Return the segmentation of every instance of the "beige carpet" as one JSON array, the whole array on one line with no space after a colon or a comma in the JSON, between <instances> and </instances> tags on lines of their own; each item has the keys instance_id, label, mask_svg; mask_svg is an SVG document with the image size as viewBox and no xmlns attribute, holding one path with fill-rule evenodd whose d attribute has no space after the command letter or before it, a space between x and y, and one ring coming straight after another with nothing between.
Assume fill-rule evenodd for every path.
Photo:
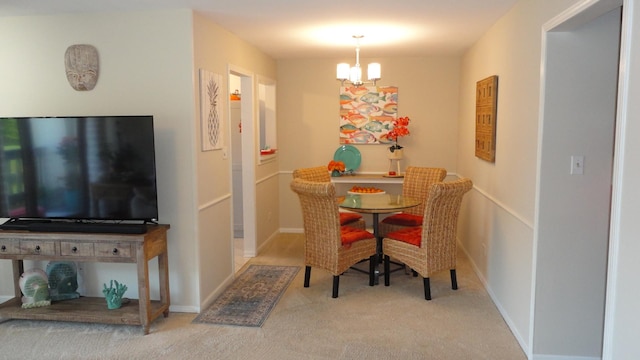
<instances>
[{"instance_id":1,"label":"beige carpet","mask_svg":"<svg viewBox=\"0 0 640 360\"><path fill-rule=\"evenodd\" d=\"M284 359L483 359L527 359L462 254L458 262L458 291L451 290L448 271L431 278L433 301L428 302L423 299L422 280L400 272L392 274L390 288L383 285L369 287L366 275L351 270L341 277L339 299L331 299L331 275L321 270L312 270L310 288L302 288L304 271L300 271L261 328L192 324L196 314L172 313L167 319L161 318L153 322L150 335L143 336L140 327L128 326L11 320L0 324L0 359ZM246 264L302 265L302 234L282 234L263 254Z\"/></svg>"}]
</instances>

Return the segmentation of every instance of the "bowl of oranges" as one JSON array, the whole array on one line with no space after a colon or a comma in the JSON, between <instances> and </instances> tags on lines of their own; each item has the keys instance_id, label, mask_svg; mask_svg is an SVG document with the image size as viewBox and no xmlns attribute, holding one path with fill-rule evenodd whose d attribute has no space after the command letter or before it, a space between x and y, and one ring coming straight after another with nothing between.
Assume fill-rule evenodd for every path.
<instances>
[{"instance_id":1,"label":"bowl of oranges","mask_svg":"<svg viewBox=\"0 0 640 360\"><path fill-rule=\"evenodd\" d=\"M385 191L379 188L368 186L352 186L347 192L348 194L355 195L376 195L385 194Z\"/></svg>"}]
</instances>

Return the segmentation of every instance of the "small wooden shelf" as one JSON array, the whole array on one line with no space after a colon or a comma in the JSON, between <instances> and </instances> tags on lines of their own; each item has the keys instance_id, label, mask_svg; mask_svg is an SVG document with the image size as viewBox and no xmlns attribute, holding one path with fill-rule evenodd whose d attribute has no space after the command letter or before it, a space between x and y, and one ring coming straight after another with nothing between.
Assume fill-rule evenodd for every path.
<instances>
[{"instance_id":1,"label":"small wooden shelf","mask_svg":"<svg viewBox=\"0 0 640 360\"><path fill-rule=\"evenodd\" d=\"M119 309L108 310L105 299L97 297L81 297L77 299L53 302L50 306L22 309L20 299L14 298L4 303L0 304L0 319L47 320L57 321L80 322L134 325L142 325L139 310L139 303L137 299L131 299ZM163 312L162 304L158 301L151 301L151 313L159 314Z\"/></svg>"}]
</instances>

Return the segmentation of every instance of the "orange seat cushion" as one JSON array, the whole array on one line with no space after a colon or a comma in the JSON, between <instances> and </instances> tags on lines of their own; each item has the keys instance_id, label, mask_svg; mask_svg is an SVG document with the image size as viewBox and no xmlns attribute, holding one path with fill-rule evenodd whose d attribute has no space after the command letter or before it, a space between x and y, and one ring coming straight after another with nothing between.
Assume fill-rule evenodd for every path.
<instances>
[{"instance_id":1,"label":"orange seat cushion","mask_svg":"<svg viewBox=\"0 0 640 360\"><path fill-rule=\"evenodd\" d=\"M356 221L362 218L360 214L348 212L341 212L339 213L340 219L340 225L345 225L352 222Z\"/></svg>"},{"instance_id":2,"label":"orange seat cushion","mask_svg":"<svg viewBox=\"0 0 640 360\"><path fill-rule=\"evenodd\" d=\"M395 214L385 218L382 222L388 224L394 225L409 226L421 226L423 221L423 217L421 216L409 214L401 213L399 214Z\"/></svg>"},{"instance_id":3,"label":"orange seat cushion","mask_svg":"<svg viewBox=\"0 0 640 360\"><path fill-rule=\"evenodd\" d=\"M409 228L391 232L386 235L386 238L390 238L396 240L397 240L420 247L421 245L422 227L412 227L414 228Z\"/></svg>"},{"instance_id":4,"label":"orange seat cushion","mask_svg":"<svg viewBox=\"0 0 640 360\"><path fill-rule=\"evenodd\" d=\"M351 244L360 240L371 239L375 238L371 232L364 230L355 228L348 226L341 226L341 239L342 245L346 246L350 246Z\"/></svg>"}]
</instances>

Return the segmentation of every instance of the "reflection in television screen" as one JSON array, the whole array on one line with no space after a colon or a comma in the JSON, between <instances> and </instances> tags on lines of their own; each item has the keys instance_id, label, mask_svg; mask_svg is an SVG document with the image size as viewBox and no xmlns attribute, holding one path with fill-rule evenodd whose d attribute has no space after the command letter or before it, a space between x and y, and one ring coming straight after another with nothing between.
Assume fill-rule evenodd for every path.
<instances>
[{"instance_id":1,"label":"reflection in television screen","mask_svg":"<svg viewBox=\"0 0 640 360\"><path fill-rule=\"evenodd\" d=\"M153 116L96 116L85 117L0 118L0 217L19 218L97 220L133 220L156 221L158 217Z\"/></svg>"}]
</instances>

